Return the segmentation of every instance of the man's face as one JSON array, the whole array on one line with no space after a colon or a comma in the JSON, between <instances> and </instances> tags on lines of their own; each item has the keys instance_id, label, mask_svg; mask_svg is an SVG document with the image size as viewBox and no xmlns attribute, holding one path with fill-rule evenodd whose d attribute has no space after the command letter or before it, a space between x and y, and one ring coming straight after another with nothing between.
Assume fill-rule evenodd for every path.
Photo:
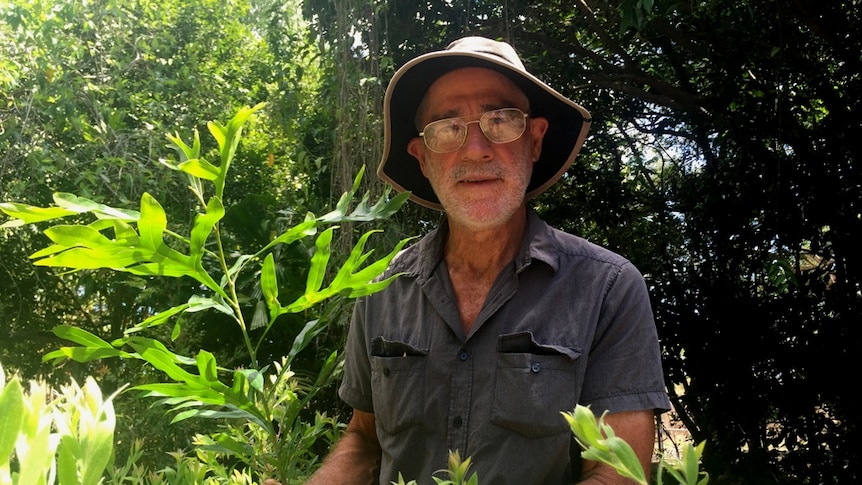
<instances>
[{"instance_id":1,"label":"man's face","mask_svg":"<svg viewBox=\"0 0 862 485\"><path fill-rule=\"evenodd\" d=\"M531 176L533 163L537 160L541 151L541 142L548 125L545 118L528 118L525 132L519 139L506 143L493 143L483 134L478 123L468 123L466 140L458 150L450 153L436 153L428 149L421 137L413 138L408 145L408 152L419 160L422 172L429 180L451 222L476 230L487 229L505 224L525 203L525 192ZM477 120L482 113L499 108L518 108L529 114L527 98L519 88L506 77L494 71L480 68L464 68L447 73L436 80L427 93L418 117L422 125L445 118L460 117L467 122Z\"/></svg>"}]
</instances>

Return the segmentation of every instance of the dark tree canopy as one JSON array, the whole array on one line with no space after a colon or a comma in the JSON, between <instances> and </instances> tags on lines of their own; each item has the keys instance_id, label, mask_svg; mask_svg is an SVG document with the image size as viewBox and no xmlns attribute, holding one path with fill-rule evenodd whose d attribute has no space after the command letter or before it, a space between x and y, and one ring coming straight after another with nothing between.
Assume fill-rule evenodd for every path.
<instances>
[{"instance_id":1,"label":"dark tree canopy","mask_svg":"<svg viewBox=\"0 0 862 485\"><path fill-rule=\"evenodd\" d=\"M534 205L553 224L606 245L630 257L649 279L665 355L665 366L676 409L696 441L707 440L705 461L715 481L751 483L852 483L858 479L859 399L844 374L854 367L854 350L862 347L862 269L858 247L862 238L862 180L860 128L862 21L859 1L837 2L656 2L648 12L640 7L648 2L625 2L622 15L616 4L597 0L531 3L513 0L506 2L389 2L372 20L386 26L380 53L395 69L414 55L440 48L460 35L477 34L508 40L520 51L531 71L591 110L595 121L585 149L565 178Z\"/></svg>"}]
</instances>

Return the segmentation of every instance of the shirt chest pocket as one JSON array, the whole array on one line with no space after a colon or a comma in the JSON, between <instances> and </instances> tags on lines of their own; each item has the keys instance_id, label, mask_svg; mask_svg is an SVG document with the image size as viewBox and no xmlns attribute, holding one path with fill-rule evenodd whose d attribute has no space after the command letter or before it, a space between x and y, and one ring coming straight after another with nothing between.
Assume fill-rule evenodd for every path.
<instances>
[{"instance_id":1,"label":"shirt chest pocket","mask_svg":"<svg viewBox=\"0 0 862 485\"><path fill-rule=\"evenodd\" d=\"M396 342L375 341L372 346L371 367L371 381L375 419L388 433L397 433L413 426L421 424L424 413L425 375L427 352L413 348L407 344Z\"/></svg>"},{"instance_id":2,"label":"shirt chest pocket","mask_svg":"<svg viewBox=\"0 0 862 485\"><path fill-rule=\"evenodd\" d=\"M580 390L578 379L578 361L580 350L565 347L538 345L530 339L525 345L522 338L506 341L501 337L495 374L491 421L495 425L511 430L532 439L550 436L563 432L570 433L570 428L560 412L573 410L578 402Z\"/></svg>"}]
</instances>

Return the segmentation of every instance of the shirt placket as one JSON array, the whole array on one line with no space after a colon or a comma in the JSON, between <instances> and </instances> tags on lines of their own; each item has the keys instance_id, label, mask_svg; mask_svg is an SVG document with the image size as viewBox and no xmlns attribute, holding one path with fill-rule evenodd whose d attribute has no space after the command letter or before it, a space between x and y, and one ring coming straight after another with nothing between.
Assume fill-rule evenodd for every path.
<instances>
[{"instance_id":1,"label":"shirt placket","mask_svg":"<svg viewBox=\"0 0 862 485\"><path fill-rule=\"evenodd\" d=\"M447 422L447 446L449 450L459 450L462 456L466 455L467 445L473 387L473 360L467 345L463 345L454 355L455 363L451 377L449 393L450 398Z\"/></svg>"}]
</instances>

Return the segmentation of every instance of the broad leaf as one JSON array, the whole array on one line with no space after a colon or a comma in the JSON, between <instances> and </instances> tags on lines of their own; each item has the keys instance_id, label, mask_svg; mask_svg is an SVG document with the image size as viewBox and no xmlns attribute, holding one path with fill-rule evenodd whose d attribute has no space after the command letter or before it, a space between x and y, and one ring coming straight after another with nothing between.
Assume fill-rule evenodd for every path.
<instances>
[{"instance_id":1,"label":"broad leaf","mask_svg":"<svg viewBox=\"0 0 862 485\"><path fill-rule=\"evenodd\" d=\"M148 193L144 193L141 199L141 216L138 225L141 240L141 244L148 249L157 250L163 245L163 234L167 226L167 220L164 210L157 200Z\"/></svg>"},{"instance_id":2,"label":"broad leaf","mask_svg":"<svg viewBox=\"0 0 862 485\"><path fill-rule=\"evenodd\" d=\"M219 168L202 159L197 158L195 159L191 159L181 163L177 167L178 169L189 174L190 175L207 180L213 181L217 179L219 174Z\"/></svg>"}]
</instances>

